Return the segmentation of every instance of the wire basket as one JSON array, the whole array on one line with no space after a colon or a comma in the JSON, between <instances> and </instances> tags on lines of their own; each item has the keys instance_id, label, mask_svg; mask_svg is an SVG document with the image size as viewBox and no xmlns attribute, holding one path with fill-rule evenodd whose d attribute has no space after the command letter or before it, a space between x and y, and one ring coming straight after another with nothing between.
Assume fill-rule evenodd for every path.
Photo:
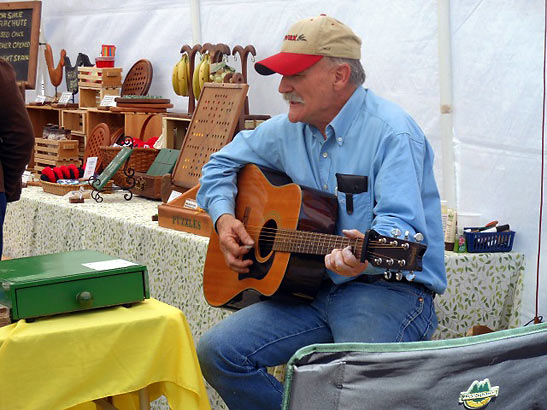
<instances>
[{"instance_id":1,"label":"wire basket","mask_svg":"<svg viewBox=\"0 0 547 410\"><path fill-rule=\"evenodd\" d=\"M509 252L512 250L515 233L514 231L496 232L464 232L466 240L467 251L471 253L490 252ZM473 228L464 228L467 229L475 229Z\"/></svg>"},{"instance_id":2,"label":"wire basket","mask_svg":"<svg viewBox=\"0 0 547 410\"><path fill-rule=\"evenodd\" d=\"M128 167L134 169L135 172L147 172L154 161L159 152L159 150L152 148L132 148L133 152L129 158ZM101 146L100 149L100 156L102 164L106 167L121 150L121 147ZM124 186L126 178L123 172L124 165L114 174L112 179L117 186Z\"/></svg>"}]
</instances>

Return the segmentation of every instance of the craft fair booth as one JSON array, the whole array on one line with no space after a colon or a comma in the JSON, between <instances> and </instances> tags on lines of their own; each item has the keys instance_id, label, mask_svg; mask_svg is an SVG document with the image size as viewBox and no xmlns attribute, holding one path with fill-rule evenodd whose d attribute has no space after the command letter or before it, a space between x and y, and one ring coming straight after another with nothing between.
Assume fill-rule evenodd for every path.
<instances>
[{"instance_id":1,"label":"craft fair booth","mask_svg":"<svg viewBox=\"0 0 547 410\"><path fill-rule=\"evenodd\" d=\"M540 51L541 2L535 0L526 8L486 0L479 5L441 1L424 4L360 2L287 2L279 0L262 5L250 1L226 2L219 0L182 2L127 0L113 6L96 0L83 5L61 1L0 3L0 22L12 19L2 8L29 18L29 66L22 70L27 108L37 143L25 177L21 199L8 205L4 230L4 256L14 259L88 249L148 267L149 295L141 313L148 318L157 315L187 337L176 342L185 346L191 375L194 408L226 408L216 393L202 382L193 347L206 330L231 312L209 306L203 292L203 273L212 225L209 217L197 208L195 197L202 165L240 130L253 129L272 116L287 111L285 103L277 96L278 76L259 77L252 68L253 62L276 52L289 22L325 11L350 25L364 39L363 62L368 76L365 85L403 106L422 126L436 153L435 173L442 196L446 249L447 291L434 299L440 325L432 338L439 340L463 337L478 324L492 331L521 327L535 315L536 270L546 263L536 258L538 213L532 199L524 204L514 198L531 197L538 184L522 184L539 176L538 125L532 120L539 115L538 64L535 58ZM165 396L151 406L166 409L165 400L182 403L188 393L159 383L184 370L183 366L170 375L143 374L138 383L106 389L101 385L95 399L131 392L130 396L115 399L133 401ZM506 89L506 83L515 83L531 97L523 101ZM131 323L141 317L127 317L123 307L118 307L115 314ZM384 23L387 16L396 30L387 36ZM261 24L255 24L264 6L270 11ZM469 225L494 232L462 232ZM512 49L523 57L515 61L503 49ZM269 369L283 379L284 368ZM90 318L88 333L98 331ZM160 352L173 348L167 344L155 348ZM538 74L521 76L516 71ZM470 68L465 62L474 61L476 66ZM486 54L476 48L483 43ZM139 337L128 331L127 338ZM0 327L0 347L4 336Z\"/></svg>"}]
</instances>

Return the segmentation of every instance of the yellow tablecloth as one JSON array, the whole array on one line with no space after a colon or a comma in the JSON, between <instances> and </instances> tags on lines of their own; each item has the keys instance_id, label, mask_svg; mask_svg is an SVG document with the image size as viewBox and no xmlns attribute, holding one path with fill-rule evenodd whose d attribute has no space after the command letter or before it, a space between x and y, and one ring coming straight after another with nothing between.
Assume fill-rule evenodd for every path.
<instances>
[{"instance_id":1,"label":"yellow tablecloth","mask_svg":"<svg viewBox=\"0 0 547 410\"><path fill-rule=\"evenodd\" d=\"M0 410L12 410L93 409L97 406L90 401L103 397L114 396L114 405L122 410L138 409L138 390L147 386L151 401L162 395L166 397L172 409L210 409L205 387L197 359L192 336L185 318L180 310L152 298L127 308L122 306L44 318L28 323L24 319L0 329Z\"/></svg>"}]
</instances>

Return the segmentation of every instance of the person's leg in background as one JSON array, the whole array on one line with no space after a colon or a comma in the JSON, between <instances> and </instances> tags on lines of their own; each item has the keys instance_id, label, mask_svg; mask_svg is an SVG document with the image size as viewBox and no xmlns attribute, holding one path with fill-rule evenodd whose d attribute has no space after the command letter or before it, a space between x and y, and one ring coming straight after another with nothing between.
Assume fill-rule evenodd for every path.
<instances>
[{"instance_id":1,"label":"person's leg in background","mask_svg":"<svg viewBox=\"0 0 547 410\"><path fill-rule=\"evenodd\" d=\"M3 251L3 227L4 219L6 211L6 207L7 203L5 194L4 192L0 192L0 259L1 259Z\"/></svg>"}]
</instances>

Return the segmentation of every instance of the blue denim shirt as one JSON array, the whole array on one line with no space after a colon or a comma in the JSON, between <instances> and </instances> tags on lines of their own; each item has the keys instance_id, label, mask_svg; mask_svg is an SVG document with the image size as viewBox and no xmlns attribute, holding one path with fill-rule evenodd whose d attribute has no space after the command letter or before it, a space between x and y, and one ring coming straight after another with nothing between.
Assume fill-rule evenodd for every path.
<instances>
[{"instance_id":1,"label":"blue denim shirt","mask_svg":"<svg viewBox=\"0 0 547 410\"><path fill-rule=\"evenodd\" d=\"M368 89L359 87L326 129L327 139L314 127L308 124L290 122L286 114L273 117L254 130L242 131L235 136L232 142L213 155L202 170L201 187L197 196L198 204L207 211L215 222L224 213L234 214L236 187L236 171L249 162L282 171L298 184L337 195L339 206L336 229L341 236L343 229L357 229L363 233L372 228L382 235L390 236L393 228L409 232L411 239L416 232L422 232L427 249L423 258L423 272L416 272L416 282L421 282L436 293L443 293L446 287L446 278L444 260L444 242L441 217L440 200L433 172L433 151L422 131L410 116L395 104L381 98ZM337 189L336 173L368 176L368 191L353 195L353 214L346 213L346 195ZM351 280L329 271L329 275L336 284ZM364 273L377 274L380 270L370 265Z\"/></svg>"}]
</instances>

